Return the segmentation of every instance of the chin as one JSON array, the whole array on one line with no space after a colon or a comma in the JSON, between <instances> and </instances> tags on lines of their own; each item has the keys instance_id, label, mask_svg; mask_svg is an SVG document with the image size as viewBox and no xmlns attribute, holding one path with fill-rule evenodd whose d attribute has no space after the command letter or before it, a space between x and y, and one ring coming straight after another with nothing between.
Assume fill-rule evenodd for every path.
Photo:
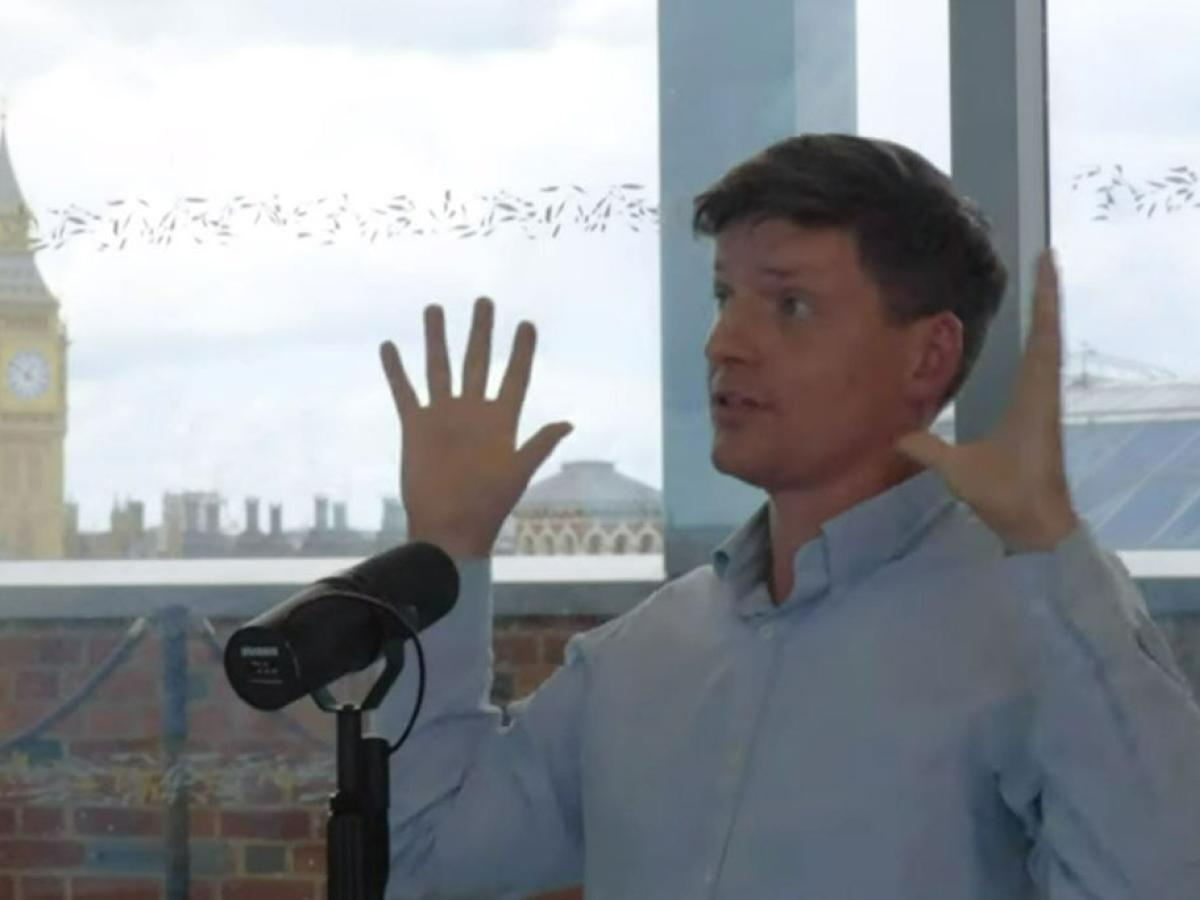
<instances>
[{"instance_id":1,"label":"chin","mask_svg":"<svg viewBox=\"0 0 1200 900\"><path fill-rule=\"evenodd\" d=\"M715 445L710 456L711 463L717 471L756 487L763 487L766 480L753 464L753 461L740 461L734 458L735 454L723 453Z\"/></svg>"}]
</instances>

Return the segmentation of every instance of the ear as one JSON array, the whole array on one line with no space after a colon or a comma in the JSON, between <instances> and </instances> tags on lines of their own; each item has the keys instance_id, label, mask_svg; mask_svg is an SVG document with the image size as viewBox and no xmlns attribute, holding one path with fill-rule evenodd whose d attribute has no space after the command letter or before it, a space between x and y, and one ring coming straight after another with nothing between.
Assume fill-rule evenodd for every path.
<instances>
[{"instance_id":1,"label":"ear","mask_svg":"<svg viewBox=\"0 0 1200 900\"><path fill-rule=\"evenodd\" d=\"M943 311L913 324L907 371L904 387L906 398L915 406L931 417L937 403L956 375L963 352L963 328L961 320L951 311Z\"/></svg>"}]
</instances>

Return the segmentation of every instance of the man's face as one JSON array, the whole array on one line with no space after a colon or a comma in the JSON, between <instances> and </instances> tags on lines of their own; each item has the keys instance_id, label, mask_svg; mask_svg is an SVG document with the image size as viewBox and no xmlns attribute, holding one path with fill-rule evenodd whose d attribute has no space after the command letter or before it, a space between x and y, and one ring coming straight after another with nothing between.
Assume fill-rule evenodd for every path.
<instances>
[{"instance_id":1,"label":"man's face","mask_svg":"<svg viewBox=\"0 0 1200 900\"><path fill-rule=\"evenodd\" d=\"M801 227L779 218L731 225L717 235L714 265L715 319L706 346L714 437L711 460L717 469L773 493L784 489L813 489L841 478L846 472L887 463L894 438L917 426L924 402L900 376L912 365L915 331L885 325L880 289L860 266L856 238L846 229Z\"/></svg>"}]
</instances>

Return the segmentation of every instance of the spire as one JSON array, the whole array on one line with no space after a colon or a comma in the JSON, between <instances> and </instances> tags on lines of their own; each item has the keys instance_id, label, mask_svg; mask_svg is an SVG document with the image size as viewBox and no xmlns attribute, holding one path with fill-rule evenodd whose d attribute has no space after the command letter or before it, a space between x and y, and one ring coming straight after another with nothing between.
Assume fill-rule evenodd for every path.
<instances>
[{"instance_id":1,"label":"spire","mask_svg":"<svg viewBox=\"0 0 1200 900\"><path fill-rule=\"evenodd\" d=\"M0 96L0 216L7 218L18 214L19 210L27 209L20 191L12 164L7 142L7 98Z\"/></svg>"},{"instance_id":2,"label":"spire","mask_svg":"<svg viewBox=\"0 0 1200 900\"><path fill-rule=\"evenodd\" d=\"M36 266L30 240L31 214L18 185L7 142L7 111L5 102L0 97L0 304L15 303L22 305L58 304L47 289Z\"/></svg>"}]
</instances>

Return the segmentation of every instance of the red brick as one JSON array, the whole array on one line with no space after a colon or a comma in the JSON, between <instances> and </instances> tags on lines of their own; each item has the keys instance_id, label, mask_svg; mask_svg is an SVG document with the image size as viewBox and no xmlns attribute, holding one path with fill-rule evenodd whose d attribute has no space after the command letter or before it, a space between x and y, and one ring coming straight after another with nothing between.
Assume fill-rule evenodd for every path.
<instances>
[{"instance_id":1,"label":"red brick","mask_svg":"<svg viewBox=\"0 0 1200 900\"><path fill-rule=\"evenodd\" d=\"M36 644L26 636L10 635L0 638L0 658L6 667L13 668L38 662Z\"/></svg>"},{"instance_id":2,"label":"red brick","mask_svg":"<svg viewBox=\"0 0 1200 900\"><path fill-rule=\"evenodd\" d=\"M532 664L538 662L538 643L535 636L523 634L505 634L497 636L494 640L494 656L495 662L516 665Z\"/></svg>"},{"instance_id":3,"label":"red brick","mask_svg":"<svg viewBox=\"0 0 1200 900\"><path fill-rule=\"evenodd\" d=\"M60 878L46 876L48 877L30 877L21 879L21 895L24 900L64 900L68 897L66 880Z\"/></svg>"},{"instance_id":4,"label":"red brick","mask_svg":"<svg viewBox=\"0 0 1200 900\"><path fill-rule=\"evenodd\" d=\"M93 877L72 878L71 889L72 900L160 900L163 894L163 889L159 880L122 877L107 878Z\"/></svg>"},{"instance_id":5,"label":"red brick","mask_svg":"<svg viewBox=\"0 0 1200 900\"><path fill-rule=\"evenodd\" d=\"M0 875L0 900L16 900L16 890L15 883L12 877L4 875Z\"/></svg>"},{"instance_id":6,"label":"red brick","mask_svg":"<svg viewBox=\"0 0 1200 900\"><path fill-rule=\"evenodd\" d=\"M59 868L83 864L85 856L84 844L75 841L12 839L0 841L0 868L21 870L45 868Z\"/></svg>"},{"instance_id":7,"label":"red brick","mask_svg":"<svg viewBox=\"0 0 1200 900\"><path fill-rule=\"evenodd\" d=\"M233 726L239 734L250 737L266 738L277 741L294 741L297 739L281 720L281 716L291 715L290 711L268 712L257 710L243 703L230 709Z\"/></svg>"},{"instance_id":8,"label":"red brick","mask_svg":"<svg viewBox=\"0 0 1200 900\"><path fill-rule=\"evenodd\" d=\"M161 835L164 827L163 813L161 809L146 809L107 807L89 807L76 810L74 817L75 831L81 835L106 836L145 835Z\"/></svg>"},{"instance_id":9,"label":"red brick","mask_svg":"<svg viewBox=\"0 0 1200 900\"><path fill-rule=\"evenodd\" d=\"M43 701L56 699L59 694L59 675L55 670L37 669L28 669L17 672L14 688L14 699L21 700Z\"/></svg>"},{"instance_id":10,"label":"red brick","mask_svg":"<svg viewBox=\"0 0 1200 900\"><path fill-rule=\"evenodd\" d=\"M217 882L211 881L200 881L192 880L189 884L188 900L216 900L218 887Z\"/></svg>"},{"instance_id":11,"label":"red brick","mask_svg":"<svg viewBox=\"0 0 1200 900\"><path fill-rule=\"evenodd\" d=\"M584 895L581 887L577 886L529 896L528 900L583 900Z\"/></svg>"},{"instance_id":12,"label":"red brick","mask_svg":"<svg viewBox=\"0 0 1200 900\"><path fill-rule=\"evenodd\" d=\"M43 665L61 666L78 665L84 656L84 638L74 635L60 634L42 637L34 642L36 647L36 659Z\"/></svg>"},{"instance_id":13,"label":"red brick","mask_svg":"<svg viewBox=\"0 0 1200 900\"><path fill-rule=\"evenodd\" d=\"M21 825L20 829L22 834L51 837L65 834L65 816L62 809L50 807L26 806L21 809Z\"/></svg>"},{"instance_id":14,"label":"red brick","mask_svg":"<svg viewBox=\"0 0 1200 900\"><path fill-rule=\"evenodd\" d=\"M222 900L317 900L318 883L310 880L282 879L234 879L224 882L221 896Z\"/></svg>"},{"instance_id":15,"label":"red brick","mask_svg":"<svg viewBox=\"0 0 1200 900\"><path fill-rule=\"evenodd\" d=\"M230 711L227 704L220 704L213 702L197 702L188 705L188 721L189 735L203 736L222 737L228 734L231 727Z\"/></svg>"},{"instance_id":16,"label":"red brick","mask_svg":"<svg viewBox=\"0 0 1200 900\"><path fill-rule=\"evenodd\" d=\"M45 713L45 709L39 706L22 703L11 702L0 706L0 734L7 736L38 719Z\"/></svg>"},{"instance_id":17,"label":"red brick","mask_svg":"<svg viewBox=\"0 0 1200 900\"><path fill-rule=\"evenodd\" d=\"M156 707L141 703L124 706L106 705L87 710L87 731L89 736L97 738L157 738L161 731L161 715Z\"/></svg>"},{"instance_id":18,"label":"red brick","mask_svg":"<svg viewBox=\"0 0 1200 900\"><path fill-rule=\"evenodd\" d=\"M327 848L325 844L294 844L292 848L292 869L299 874L322 874L326 873L327 853Z\"/></svg>"},{"instance_id":19,"label":"red brick","mask_svg":"<svg viewBox=\"0 0 1200 900\"><path fill-rule=\"evenodd\" d=\"M217 836L217 810L207 807L190 807L189 812L189 833L192 838L208 838Z\"/></svg>"},{"instance_id":20,"label":"red brick","mask_svg":"<svg viewBox=\"0 0 1200 900\"><path fill-rule=\"evenodd\" d=\"M86 702L72 711L66 716L55 722L47 734L62 738L84 738L87 734ZM69 695L69 690L65 685L61 692L63 696ZM43 704L42 713L46 712Z\"/></svg>"},{"instance_id":21,"label":"red brick","mask_svg":"<svg viewBox=\"0 0 1200 900\"><path fill-rule=\"evenodd\" d=\"M123 633L110 632L102 634L90 636L87 641L87 662L92 665L101 664L120 643Z\"/></svg>"},{"instance_id":22,"label":"red brick","mask_svg":"<svg viewBox=\"0 0 1200 900\"><path fill-rule=\"evenodd\" d=\"M12 696L12 688L13 674L11 670L0 670L0 702L9 701Z\"/></svg>"},{"instance_id":23,"label":"red brick","mask_svg":"<svg viewBox=\"0 0 1200 900\"><path fill-rule=\"evenodd\" d=\"M15 807L0 807L0 836L3 836L15 834L16 830L17 815Z\"/></svg>"},{"instance_id":24,"label":"red brick","mask_svg":"<svg viewBox=\"0 0 1200 900\"><path fill-rule=\"evenodd\" d=\"M189 668L207 668L223 664L223 657L220 661L214 657L206 640L202 640L196 635L187 641L187 656Z\"/></svg>"},{"instance_id":25,"label":"red brick","mask_svg":"<svg viewBox=\"0 0 1200 900\"><path fill-rule=\"evenodd\" d=\"M225 837L265 840L294 840L313 838L310 815L304 810L296 808L291 809L264 811L240 810L224 810L221 814L221 835Z\"/></svg>"},{"instance_id":26,"label":"red brick","mask_svg":"<svg viewBox=\"0 0 1200 900\"><path fill-rule=\"evenodd\" d=\"M560 666L564 660L564 649L567 642L574 633L554 631L543 633L541 641L542 650L541 655L541 662Z\"/></svg>"},{"instance_id":27,"label":"red brick","mask_svg":"<svg viewBox=\"0 0 1200 900\"><path fill-rule=\"evenodd\" d=\"M331 743L336 740L336 717L322 711L310 702L299 702L288 707L285 712L288 718L293 722L303 727L312 734ZM364 697L368 691L365 689L358 693L346 693L351 697Z\"/></svg>"},{"instance_id":28,"label":"red brick","mask_svg":"<svg viewBox=\"0 0 1200 900\"><path fill-rule=\"evenodd\" d=\"M162 674L156 669L148 666L144 667L130 661L118 669L99 686L88 702L126 704L133 698L153 702L158 698Z\"/></svg>"},{"instance_id":29,"label":"red brick","mask_svg":"<svg viewBox=\"0 0 1200 900\"><path fill-rule=\"evenodd\" d=\"M514 672L514 686L515 698L520 699L534 692L558 667L550 664L540 663L532 665L521 666Z\"/></svg>"}]
</instances>

